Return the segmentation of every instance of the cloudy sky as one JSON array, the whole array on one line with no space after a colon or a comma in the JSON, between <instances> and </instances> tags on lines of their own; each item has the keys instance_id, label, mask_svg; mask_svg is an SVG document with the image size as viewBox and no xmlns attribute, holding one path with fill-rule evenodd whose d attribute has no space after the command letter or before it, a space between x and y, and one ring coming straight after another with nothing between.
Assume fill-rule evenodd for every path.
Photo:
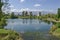
<instances>
[{"instance_id":1,"label":"cloudy sky","mask_svg":"<svg viewBox=\"0 0 60 40\"><path fill-rule=\"evenodd\" d=\"M34 11L32 10L36 11L39 10L37 11L42 11L42 10L46 11L57 12L56 10L59 8L60 8L60 0L9 0L9 3L12 5L8 6L11 8L11 11L19 11L26 10L30 10Z\"/></svg>"}]
</instances>

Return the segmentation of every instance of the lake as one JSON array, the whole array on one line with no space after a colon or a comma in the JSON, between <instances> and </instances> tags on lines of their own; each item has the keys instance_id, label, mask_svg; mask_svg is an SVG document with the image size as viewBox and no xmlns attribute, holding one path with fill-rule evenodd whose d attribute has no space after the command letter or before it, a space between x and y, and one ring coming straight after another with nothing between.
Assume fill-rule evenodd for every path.
<instances>
[{"instance_id":1,"label":"lake","mask_svg":"<svg viewBox=\"0 0 60 40\"><path fill-rule=\"evenodd\" d=\"M50 23L45 22L41 20L35 19L7 19L7 26L5 26L5 29L8 29L13 30L17 32L29 32L27 31L32 32L37 32L35 31L44 32L49 32L50 29L52 25L51 21Z\"/></svg>"},{"instance_id":2,"label":"lake","mask_svg":"<svg viewBox=\"0 0 60 40\"><path fill-rule=\"evenodd\" d=\"M23 40L35 40L33 39L42 40L60 40L59 38L50 34L49 33L50 29L52 26L53 25L52 22L44 21L36 19L7 19L7 26L3 27L6 29L12 30L17 32L20 33L21 33Z\"/></svg>"}]
</instances>

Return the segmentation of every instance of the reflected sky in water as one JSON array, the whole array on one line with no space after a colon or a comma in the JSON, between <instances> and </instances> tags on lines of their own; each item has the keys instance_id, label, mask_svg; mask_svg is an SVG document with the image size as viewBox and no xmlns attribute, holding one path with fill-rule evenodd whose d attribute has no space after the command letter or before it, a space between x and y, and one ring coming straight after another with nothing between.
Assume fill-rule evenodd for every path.
<instances>
[{"instance_id":1,"label":"reflected sky in water","mask_svg":"<svg viewBox=\"0 0 60 40\"><path fill-rule=\"evenodd\" d=\"M48 24L48 23L41 20L35 19L8 19L7 24L8 25L4 28L7 29L14 30L18 32L24 32L31 31L29 32L38 31L45 32L49 31L51 26L52 26L52 23Z\"/></svg>"}]
</instances>

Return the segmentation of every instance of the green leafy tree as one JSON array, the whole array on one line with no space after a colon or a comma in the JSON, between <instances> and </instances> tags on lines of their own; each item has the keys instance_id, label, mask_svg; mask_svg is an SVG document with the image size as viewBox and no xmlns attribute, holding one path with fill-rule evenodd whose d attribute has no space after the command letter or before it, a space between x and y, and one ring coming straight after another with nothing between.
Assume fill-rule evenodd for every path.
<instances>
[{"instance_id":1,"label":"green leafy tree","mask_svg":"<svg viewBox=\"0 0 60 40\"><path fill-rule=\"evenodd\" d=\"M60 18L60 8L58 8L58 18Z\"/></svg>"},{"instance_id":2,"label":"green leafy tree","mask_svg":"<svg viewBox=\"0 0 60 40\"><path fill-rule=\"evenodd\" d=\"M14 12L12 12L10 16L10 18L14 19L15 17Z\"/></svg>"},{"instance_id":3,"label":"green leafy tree","mask_svg":"<svg viewBox=\"0 0 60 40\"><path fill-rule=\"evenodd\" d=\"M2 13L1 7L2 9L3 3L2 4L1 0L0 1L0 22L3 14Z\"/></svg>"},{"instance_id":4,"label":"green leafy tree","mask_svg":"<svg viewBox=\"0 0 60 40\"><path fill-rule=\"evenodd\" d=\"M5 4L1 1L3 0L0 0L0 30L2 27L3 29L6 24L6 21L4 17L4 14L1 9L3 8L1 7Z\"/></svg>"},{"instance_id":5,"label":"green leafy tree","mask_svg":"<svg viewBox=\"0 0 60 40\"><path fill-rule=\"evenodd\" d=\"M22 14L22 16L28 16L28 12L27 11L23 11Z\"/></svg>"},{"instance_id":6,"label":"green leafy tree","mask_svg":"<svg viewBox=\"0 0 60 40\"><path fill-rule=\"evenodd\" d=\"M23 11L22 14L22 16L25 16L25 11Z\"/></svg>"},{"instance_id":7,"label":"green leafy tree","mask_svg":"<svg viewBox=\"0 0 60 40\"><path fill-rule=\"evenodd\" d=\"M31 16L33 16L31 11L30 14L30 18L34 18Z\"/></svg>"},{"instance_id":8,"label":"green leafy tree","mask_svg":"<svg viewBox=\"0 0 60 40\"><path fill-rule=\"evenodd\" d=\"M33 12L30 12L30 16L33 16L32 13Z\"/></svg>"},{"instance_id":9,"label":"green leafy tree","mask_svg":"<svg viewBox=\"0 0 60 40\"><path fill-rule=\"evenodd\" d=\"M41 12L39 12L39 16L41 16Z\"/></svg>"},{"instance_id":10,"label":"green leafy tree","mask_svg":"<svg viewBox=\"0 0 60 40\"><path fill-rule=\"evenodd\" d=\"M26 10L25 15L26 16L28 16L28 12Z\"/></svg>"}]
</instances>

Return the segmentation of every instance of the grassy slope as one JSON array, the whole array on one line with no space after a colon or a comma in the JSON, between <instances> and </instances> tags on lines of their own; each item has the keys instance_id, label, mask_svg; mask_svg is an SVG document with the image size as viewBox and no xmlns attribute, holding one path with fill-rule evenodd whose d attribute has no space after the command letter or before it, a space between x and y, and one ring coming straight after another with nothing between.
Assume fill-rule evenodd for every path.
<instances>
[{"instance_id":1,"label":"grassy slope","mask_svg":"<svg viewBox=\"0 0 60 40\"><path fill-rule=\"evenodd\" d=\"M0 34L8 34L10 31L11 30L0 29Z\"/></svg>"},{"instance_id":2,"label":"grassy slope","mask_svg":"<svg viewBox=\"0 0 60 40\"><path fill-rule=\"evenodd\" d=\"M21 36L17 33L13 31L10 30L0 29L0 40L22 40Z\"/></svg>"},{"instance_id":3,"label":"grassy slope","mask_svg":"<svg viewBox=\"0 0 60 40\"><path fill-rule=\"evenodd\" d=\"M53 33L53 35L60 37L60 28L57 28Z\"/></svg>"}]
</instances>

